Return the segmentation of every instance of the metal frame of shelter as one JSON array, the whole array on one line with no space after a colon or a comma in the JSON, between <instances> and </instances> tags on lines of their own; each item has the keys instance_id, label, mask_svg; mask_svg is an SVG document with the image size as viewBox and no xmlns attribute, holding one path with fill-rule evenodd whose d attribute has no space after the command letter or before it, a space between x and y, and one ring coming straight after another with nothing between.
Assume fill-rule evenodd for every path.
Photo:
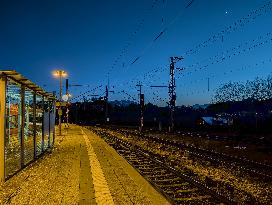
<instances>
[{"instance_id":1,"label":"metal frame of shelter","mask_svg":"<svg viewBox=\"0 0 272 205\"><path fill-rule=\"evenodd\" d=\"M47 92L14 70L0 70L0 183L3 182L34 161L44 153L53 147L55 135L55 107L56 97L51 93Z\"/></svg>"}]
</instances>

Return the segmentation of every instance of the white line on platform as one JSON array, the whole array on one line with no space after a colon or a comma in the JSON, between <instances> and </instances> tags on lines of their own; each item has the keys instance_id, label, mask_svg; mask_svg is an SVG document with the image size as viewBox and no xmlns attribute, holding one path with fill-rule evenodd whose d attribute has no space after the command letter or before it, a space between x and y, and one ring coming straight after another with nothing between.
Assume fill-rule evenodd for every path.
<instances>
[{"instance_id":1,"label":"white line on platform","mask_svg":"<svg viewBox=\"0 0 272 205\"><path fill-rule=\"evenodd\" d=\"M111 194L106 180L104 175L97 157L92 146L90 141L88 137L82 129L81 129L86 145L88 153L92 175L94 188L95 192L95 196L96 202L98 205L110 205L114 204L113 199Z\"/></svg>"}]
</instances>

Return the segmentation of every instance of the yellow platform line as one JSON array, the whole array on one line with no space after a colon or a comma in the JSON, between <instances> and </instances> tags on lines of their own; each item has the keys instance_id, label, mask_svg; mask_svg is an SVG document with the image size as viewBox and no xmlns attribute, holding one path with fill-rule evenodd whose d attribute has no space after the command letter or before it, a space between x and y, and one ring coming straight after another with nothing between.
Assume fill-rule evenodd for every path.
<instances>
[{"instance_id":1,"label":"yellow platform line","mask_svg":"<svg viewBox=\"0 0 272 205\"><path fill-rule=\"evenodd\" d=\"M81 129L86 145L88 153L92 175L94 188L95 192L95 199L97 204L100 205L110 205L114 204L113 199L111 194L106 180L104 175L97 157L92 146L90 141L88 137L82 129Z\"/></svg>"}]
</instances>

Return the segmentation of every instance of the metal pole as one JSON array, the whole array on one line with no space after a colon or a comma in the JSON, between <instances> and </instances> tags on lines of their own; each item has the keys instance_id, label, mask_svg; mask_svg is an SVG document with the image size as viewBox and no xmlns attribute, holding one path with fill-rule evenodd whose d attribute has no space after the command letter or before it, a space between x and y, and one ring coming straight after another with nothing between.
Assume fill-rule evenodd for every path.
<instances>
[{"instance_id":1,"label":"metal pole","mask_svg":"<svg viewBox=\"0 0 272 205\"><path fill-rule=\"evenodd\" d=\"M106 92L105 105L105 124L107 124L108 120L108 105L109 91L109 71L108 74L108 79L106 88Z\"/></svg>"},{"instance_id":2,"label":"metal pole","mask_svg":"<svg viewBox=\"0 0 272 205\"><path fill-rule=\"evenodd\" d=\"M169 58L171 59L170 68L170 77L169 94L169 99L170 103L169 101L170 111L170 127L169 131L172 132L174 128L174 118L175 102L175 88L174 71L174 59L173 57Z\"/></svg>"},{"instance_id":3,"label":"metal pole","mask_svg":"<svg viewBox=\"0 0 272 205\"><path fill-rule=\"evenodd\" d=\"M69 113L68 104L66 106L66 122L68 127L69 119L68 121L69 117ZM69 85L68 79L66 79L66 94L68 97L68 99L67 104L69 101L69 93L68 89Z\"/></svg>"},{"instance_id":4,"label":"metal pole","mask_svg":"<svg viewBox=\"0 0 272 205\"><path fill-rule=\"evenodd\" d=\"M143 109L142 100L143 100L142 97L143 99L142 95L142 91L141 87L143 86L140 86L140 131L142 131L143 127Z\"/></svg>"},{"instance_id":5,"label":"metal pole","mask_svg":"<svg viewBox=\"0 0 272 205\"><path fill-rule=\"evenodd\" d=\"M23 84L21 87L21 113L20 111L21 117L21 122L20 137L21 153L20 158L21 156L21 168L25 167L24 166L25 158L25 152L24 154L25 148L24 132L25 120L25 87Z\"/></svg>"},{"instance_id":6,"label":"metal pole","mask_svg":"<svg viewBox=\"0 0 272 205\"><path fill-rule=\"evenodd\" d=\"M42 146L41 150L42 148L42 154L44 151L44 145L45 131L44 120L42 122ZM42 115L44 119L45 112L45 101L44 103L45 100L43 95L42 98Z\"/></svg>"},{"instance_id":7,"label":"metal pole","mask_svg":"<svg viewBox=\"0 0 272 205\"><path fill-rule=\"evenodd\" d=\"M106 90L105 103L105 124L107 124L108 120L108 86L106 86Z\"/></svg>"},{"instance_id":8,"label":"metal pole","mask_svg":"<svg viewBox=\"0 0 272 205\"><path fill-rule=\"evenodd\" d=\"M0 184L4 182L5 180L5 143L4 143L6 135L5 130L5 116L6 98L6 80L7 80L5 76L0 76Z\"/></svg>"},{"instance_id":9,"label":"metal pole","mask_svg":"<svg viewBox=\"0 0 272 205\"><path fill-rule=\"evenodd\" d=\"M69 119L69 110L67 105L66 114L66 119L67 117L66 121L68 127Z\"/></svg>"},{"instance_id":10,"label":"metal pole","mask_svg":"<svg viewBox=\"0 0 272 205\"><path fill-rule=\"evenodd\" d=\"M140 110L141 108L140 116L141 114L140 119L140 131L142 131L144 123L144 94L140 94Z\"/></svg>"},{"instance_id":11,"label":"metal pole","mask_svg":"<svg viewBox=\"0 0 272 205\"><path fill-rule=\"evenodd\" d=\"M140 132L141 132L143 128L144 118L144 111L143 113L144 105L144 98L142 94L142 88L143 84L142 86L141 82L137 82L139 83L135 86L139 87L139 97L140 113L140 126L139 128Z\"/></svg>"},{"instance_id":12,"label":"metal pole","mask_svg":"<svg viewBox=\"0 0 272 205\"><path fill-rule=\"evenodd\" d=\"M53 139L52 146L54 146L55 138L55 124L56 110L56 100L54 98L53 104L53 108L54 118L54 122L53 126L54 124L53 135ZM55 98L56 96L56 92L54 90L53 94Z\"/></svg>"},{"instance_id":13,"label":"metal pole","mask_svg":"<svg viewBox=\"0 0 272 205\"><path fill-rule=\"evenodd\" d=\"M36 93L34 93L33 98L33 129L34 131L33 136L34 134L33 138L34 152L34 159L38 158L37 157L37 138L36 131L37 133L36 118Z\"/></svg>"},{"instance_id":14,"label":"metal pole","mask_svg":"<svg viewBox=\"0 0 272 205\"><path fill-rule=\"evenodd\" d=\"M48 119L49 123L47 124L49 125L48 128L49 132L48 143L46 149L50 148L50 144L51 140L50 142L51 130L51 112L50 114L51 107L51 103L49 99L48 102L48 117L49 115Z\"/></svg>"},{"instance_id":15,"label":"metal pole","mask_svg":"<svg viewBox=\"0 0 272 205\"><path fill-rule=\"evenodd\" d=\"M208 77L208 93L210 90L210 79Z\"/></svg>"},{"instance_id":16,"label":"metal pole","mask_svg":"<svg viewBox=\"0 0 272 205\"><path fill-rule=\"evenodd\" d=\"M175 63L183 59L183 57L170 57L171 62L170 65L170 73L169 90L169 98L170 116L170 122L169 131L172 132L173 132L174 128L174 115L176 103L176 92L175 87L176 89L175 78L175 72L174 74L175 68Z\"/></svg>"},{"instance_id":17,"label":"metal pole","mask_svg":"<svg viewBox=\"0 0 272 205\"><path fill-rule=\"evenodd\" d=\"M62 71L59 71L60 85L59 100L61 103L62 91ZM61 117L62 113L61 112L62 108L60 105L58 113L59 115L59 135L61 135Z\"/></svg>"}]
</instances>

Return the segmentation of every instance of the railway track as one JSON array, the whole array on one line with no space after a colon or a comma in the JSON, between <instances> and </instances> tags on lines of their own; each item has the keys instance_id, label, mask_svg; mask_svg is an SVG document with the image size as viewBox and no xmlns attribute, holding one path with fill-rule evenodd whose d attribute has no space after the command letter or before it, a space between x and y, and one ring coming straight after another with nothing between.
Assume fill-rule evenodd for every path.
<instances>
[{"instance_id":1,"label":"railway track","mask_svg":"<svg viewBox=\"0 0 272 205\"><path fill-rule=\"evenodd\" d=\"M271 180L272 178L272 165L261 163L243 158L242 158L235 156L228 155L224 153L213 151L215 150L209 150L184 144L178 140L172 139L167 139L156 136L145 135L141 135L131 132L127 131L123 131L123 134L137 135L139 137L151 140L160 143L164 144L166 146L172 146L185 149L189 155L193 156L202 160L204 159L218 164L223 164L227 166L234 166L243 171L249 173L251 176L258 177L262 180Z\"/></svg>"},{"instance_id":2,"label":"railway track","mask_svg":"<svg viewBox=\"0 0 272 205\"><path fill-rule=\"evenodd\" d=\"M195 204L193 205L202 204L238 204L230 198L225 196L194 178L194 174L186 171L178 170L166 163L161 159L151 154L146 152L140 148L127 142L121 140L105 132L96 132L102 138L118 152L122 156L144 177L160 192L168 199L170 203L175 204Z\"/></svg>"},{"instance_id":3,"label":"railway track","mask_svg":"<svg viewBox=\"0 0 272 205\"><path fill-rule=\"evenodd\" d=\"M248 173L252 176L259 177L259 178L264 180L268 179L271 180L272 178L272 166L270 165L264 164L257 162L241 158L214 151L187 145L180 142L176 140L170 140L164 139L157 137L149 137L149 139L151 139L155 141L164 143L164 144L169 146L169 145L181 148L184 148L191 155L200 159L204 159L213 162L220 164L235 166L244 171Z\"/></svg>"}]
</instances>

